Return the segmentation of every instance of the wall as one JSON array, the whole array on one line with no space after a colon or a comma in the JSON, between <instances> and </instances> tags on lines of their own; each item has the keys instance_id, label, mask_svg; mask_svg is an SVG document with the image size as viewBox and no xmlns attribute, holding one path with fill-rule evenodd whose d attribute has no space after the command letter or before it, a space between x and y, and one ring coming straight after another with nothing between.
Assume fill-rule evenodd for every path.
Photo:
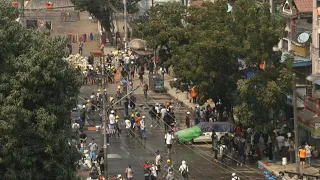
<instances>
[{"instance_id":1,"label":"wall","mask_svg":"<svg viewBox=\"0 0 320 180\"><path fill-rule=\"evenodd\" d=\"M320 73L319 60L318 62L319 56L319 35L320 29L318 17L316 13L316 10L318 6L316 0L314 0L313 3L313 7L314 11L313 13L312 30L313 28L312 35L312 45L311 50L312 68L312 74L315 74Z\"/></svg>"}]
</instances>

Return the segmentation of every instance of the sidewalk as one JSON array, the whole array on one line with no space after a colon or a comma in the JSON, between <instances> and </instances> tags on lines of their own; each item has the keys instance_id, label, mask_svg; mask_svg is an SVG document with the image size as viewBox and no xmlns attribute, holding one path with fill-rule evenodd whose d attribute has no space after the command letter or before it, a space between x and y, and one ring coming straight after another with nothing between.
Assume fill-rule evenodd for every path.
<instances>
[{"instance_id":1,"label":"sidewalk","mask_svg":"<svg viewBox=\"0 0 320 180\"><path fill-rule=\"evenodd\" d=\"M291 172L295 172L296 168L296 164L294 163L292 164L282 165L281 162L274 162L262 161L258 161L258 164L262 166L262 168L268 171L274 175L278 177L279 177L279 172L283 172L286 171ZM320 175L319 173L319 169L312 167L308 167L304 169L299 170L301 174L304 174L318 176ZM285 174L284 178L283 176L283 179L288 180L295 180L299 179L295 176L291 177L289 177L288 174Z\"/></svg>"}]
</instances>

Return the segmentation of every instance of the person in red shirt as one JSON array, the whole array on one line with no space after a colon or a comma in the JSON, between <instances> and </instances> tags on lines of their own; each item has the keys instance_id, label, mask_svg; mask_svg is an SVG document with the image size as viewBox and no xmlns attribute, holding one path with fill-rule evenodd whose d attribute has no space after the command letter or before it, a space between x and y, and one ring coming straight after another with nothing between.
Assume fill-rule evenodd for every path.
<instances>
[{"instance_id":1,"label":"person in red shirt","mask_svg":"<svg viewBox=\"0 0 320 180\"><path fill-rule=\"evenodd\" d=\"M145 180L149 180L150 178L150 168L153 166L149 165L149 161L146 161L143 165L144 174Z\"/></svg>"}]
</instances>

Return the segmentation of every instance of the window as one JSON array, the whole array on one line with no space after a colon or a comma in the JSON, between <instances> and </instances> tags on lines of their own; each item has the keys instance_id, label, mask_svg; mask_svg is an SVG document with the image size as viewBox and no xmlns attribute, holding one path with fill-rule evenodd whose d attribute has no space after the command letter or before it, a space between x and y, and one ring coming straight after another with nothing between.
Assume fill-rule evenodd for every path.
<instances>
[{"instance_id":1,"label":"window","mask_svg":"<svg viewBox=\"0 0 320 180\"><path fill-rule=\"evenodd\" d=\"M26 20L26 27L29 28L34 28L34 29L38 28L38 21L36 20Z\"/></svg>"}]
</instances>

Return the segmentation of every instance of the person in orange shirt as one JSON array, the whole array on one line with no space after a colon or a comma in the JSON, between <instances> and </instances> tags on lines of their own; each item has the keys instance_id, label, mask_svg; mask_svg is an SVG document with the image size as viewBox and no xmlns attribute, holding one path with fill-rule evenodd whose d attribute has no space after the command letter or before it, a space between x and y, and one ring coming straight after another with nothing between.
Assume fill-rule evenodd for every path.
<instances>
[{"instance_id":1,"label":"person in orange shirt","mask_svg":"<svg viewBox=\"0 0 320 180\"><path fill-rule=\"evenodd\" d=\"M141 119L140 115L138 116L136 116L135 119L135 124L137 128L139 133L141 132L140 125L141 127Z\"/></svg>"},{"instance_id":2,"label":"person in orange shirt","mask_svg":"<svg viewBox=\"0 0 320 180\"><path fill-rule=\"evenodd\" d=\"M300 168L302 168L303 169L305 165L306 151L302 146L300 146L298 151L299 151L300 164Z\"/></svg>"}]
</instances>

